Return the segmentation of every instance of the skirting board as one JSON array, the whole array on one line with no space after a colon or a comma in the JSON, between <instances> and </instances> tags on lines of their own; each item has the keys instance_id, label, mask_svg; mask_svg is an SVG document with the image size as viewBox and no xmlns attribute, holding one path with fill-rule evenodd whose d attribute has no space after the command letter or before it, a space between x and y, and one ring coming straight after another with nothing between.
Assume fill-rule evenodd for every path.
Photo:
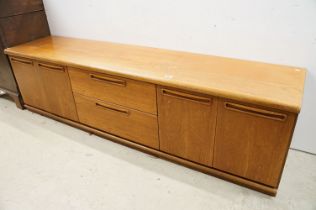
<instances>
[{"instance_id":1,"label":"skirting board","mask_svg":"<svg viewBox=\"0 0 316 210\"><path fill-rule=\"evenodd\" d=\"M161 151L156 150L124 139L119 137L96 129L58 116L25 104L24 107L31 111L48 117L67 124L80 129L115 142L122 144L127 146L167 160L177 163L189 168L194 169L207 174L223 179L248 188L256 190L271 196L275 196L277 192L277 189L243 178L234 175L212 168L207 167L190 161L188 161L178 157L170 155Z\"/></svg>"}]
</instances>

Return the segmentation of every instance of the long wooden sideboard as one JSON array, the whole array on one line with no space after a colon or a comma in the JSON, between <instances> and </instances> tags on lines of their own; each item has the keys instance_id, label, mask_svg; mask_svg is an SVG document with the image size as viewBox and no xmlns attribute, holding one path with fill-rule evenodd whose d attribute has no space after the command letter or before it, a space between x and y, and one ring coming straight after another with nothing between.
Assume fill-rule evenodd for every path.
<instances>
[{"instance_id":1,"label":"long wooden sideboard","mask_svg":"<svg viewBox=\"0 0 316 210\"><path fill-rule=\"evenodd\" d=\"M114 43L84 40L64 37L49 36L29 43L6 49L5 53L9 55L15 76L27 109L44 115L129 146L201 171L274 196L277 191L302 100L305 76L305 70L301 68L277 65L212 56Z\"/></svg>"}]
</instances>

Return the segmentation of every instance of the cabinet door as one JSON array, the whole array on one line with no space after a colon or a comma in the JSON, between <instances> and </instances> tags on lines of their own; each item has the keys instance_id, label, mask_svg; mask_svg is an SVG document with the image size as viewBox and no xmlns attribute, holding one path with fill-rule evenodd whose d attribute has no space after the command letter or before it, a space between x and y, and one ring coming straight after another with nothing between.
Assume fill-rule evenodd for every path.
<instances>
[{"instance_id":1,"label":"cabinet door","mask_svg":"<svg viewBox=\"0 0 316 210\"><path fill-rule=\"evenodd\" d=\"M230 101L221 100L218 104L218 118L217 123L214 156L214 167L221 170L259 182L273 187L277 187L289 146L295 123L296 115L289 113L285 113L260 107L241 104Z\"/></svg>"},{"instance_id":2,"label":"cabinet door","mask_svg":"<svg viewBox=\"0 0 316 210\"><path fill-rule=\"evenodd\" d=\"M37 65L41 80L44 90L48 106L44 108L47 111L66 118L73 120L78 120L73 94L71 88L70 82L68 74L66 67L60 66L58 65L39 62Z\"/></svg>"},{"instance_id":3,"label":"cabinet door","mask_svg":"<svg viewBox=\"0 0 316 210\"><path fill-rule=\"evenodd\" d=\"M213 147L215 130L216 112L216 107L217 101L213 98L198 95L194 94L161 88L157 88L158 104L159 133L160 139L160 150L170 154L208 166L212 166L213 154Z\"/></svg>"},{"instance_id":4,"label":"cabinet door","mask_svg":"<svg viewBox=\"0 0 316 210\"><path fill-rule=\"evenodd\" d=\"M23 58L11 57L10 58L11 64L22 96L24 103L31 106L41 109L42 109L46 106L46 102L45 97L41 83L35 63L31 60Z\"/></svg>"}]
</instances>

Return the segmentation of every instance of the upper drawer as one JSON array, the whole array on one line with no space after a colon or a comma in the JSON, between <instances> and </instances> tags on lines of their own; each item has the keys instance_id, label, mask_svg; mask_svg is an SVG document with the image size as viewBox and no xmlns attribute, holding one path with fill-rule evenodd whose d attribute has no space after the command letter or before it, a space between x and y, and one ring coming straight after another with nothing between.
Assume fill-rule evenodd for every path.
<instances>
[{"instance_id":1,"label":"upper drawer","mask_svg":"<svg viewBox=\"0 0 316 210\"><path fill-rule=\"evenodd\" d=\"M155 85L149 83L141 82L120 77L88 71L69 67L69 73L73 90L73 91L78 93L84 95L96 98L102 100L120 105L142 111L157 115L156 98L156 89Z\"/></svg>"},{"instance_id":2,"label":"upper drawer","mask_svg":"<svg viewBox=\"0 0 316 210\"><path fill-rule=\"evenodd\" d=\"M0 0L0 17L4 17L16 15L31 12L41 10L45 9L44 8L42 0Z\"/></svg>"}]
</instances>

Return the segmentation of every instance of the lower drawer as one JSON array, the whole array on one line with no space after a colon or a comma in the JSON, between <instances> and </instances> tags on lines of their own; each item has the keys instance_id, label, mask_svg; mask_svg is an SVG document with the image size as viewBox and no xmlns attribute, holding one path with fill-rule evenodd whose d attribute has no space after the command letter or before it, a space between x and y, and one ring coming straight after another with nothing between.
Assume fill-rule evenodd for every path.
<instances>
[{"instance_id":1,"label":"lower drawer","mask_svg":"<svg viewBox=\"0 0 316 210\"><path fill-rule=\"evenodd\" d=\"M159 149L158 128L157 117L154 115L126 108L121 106L85 96L74 93L75 99L79 120L82 123L90 126L135 142L157 149Z\"/></svg>"}]
</instances>

